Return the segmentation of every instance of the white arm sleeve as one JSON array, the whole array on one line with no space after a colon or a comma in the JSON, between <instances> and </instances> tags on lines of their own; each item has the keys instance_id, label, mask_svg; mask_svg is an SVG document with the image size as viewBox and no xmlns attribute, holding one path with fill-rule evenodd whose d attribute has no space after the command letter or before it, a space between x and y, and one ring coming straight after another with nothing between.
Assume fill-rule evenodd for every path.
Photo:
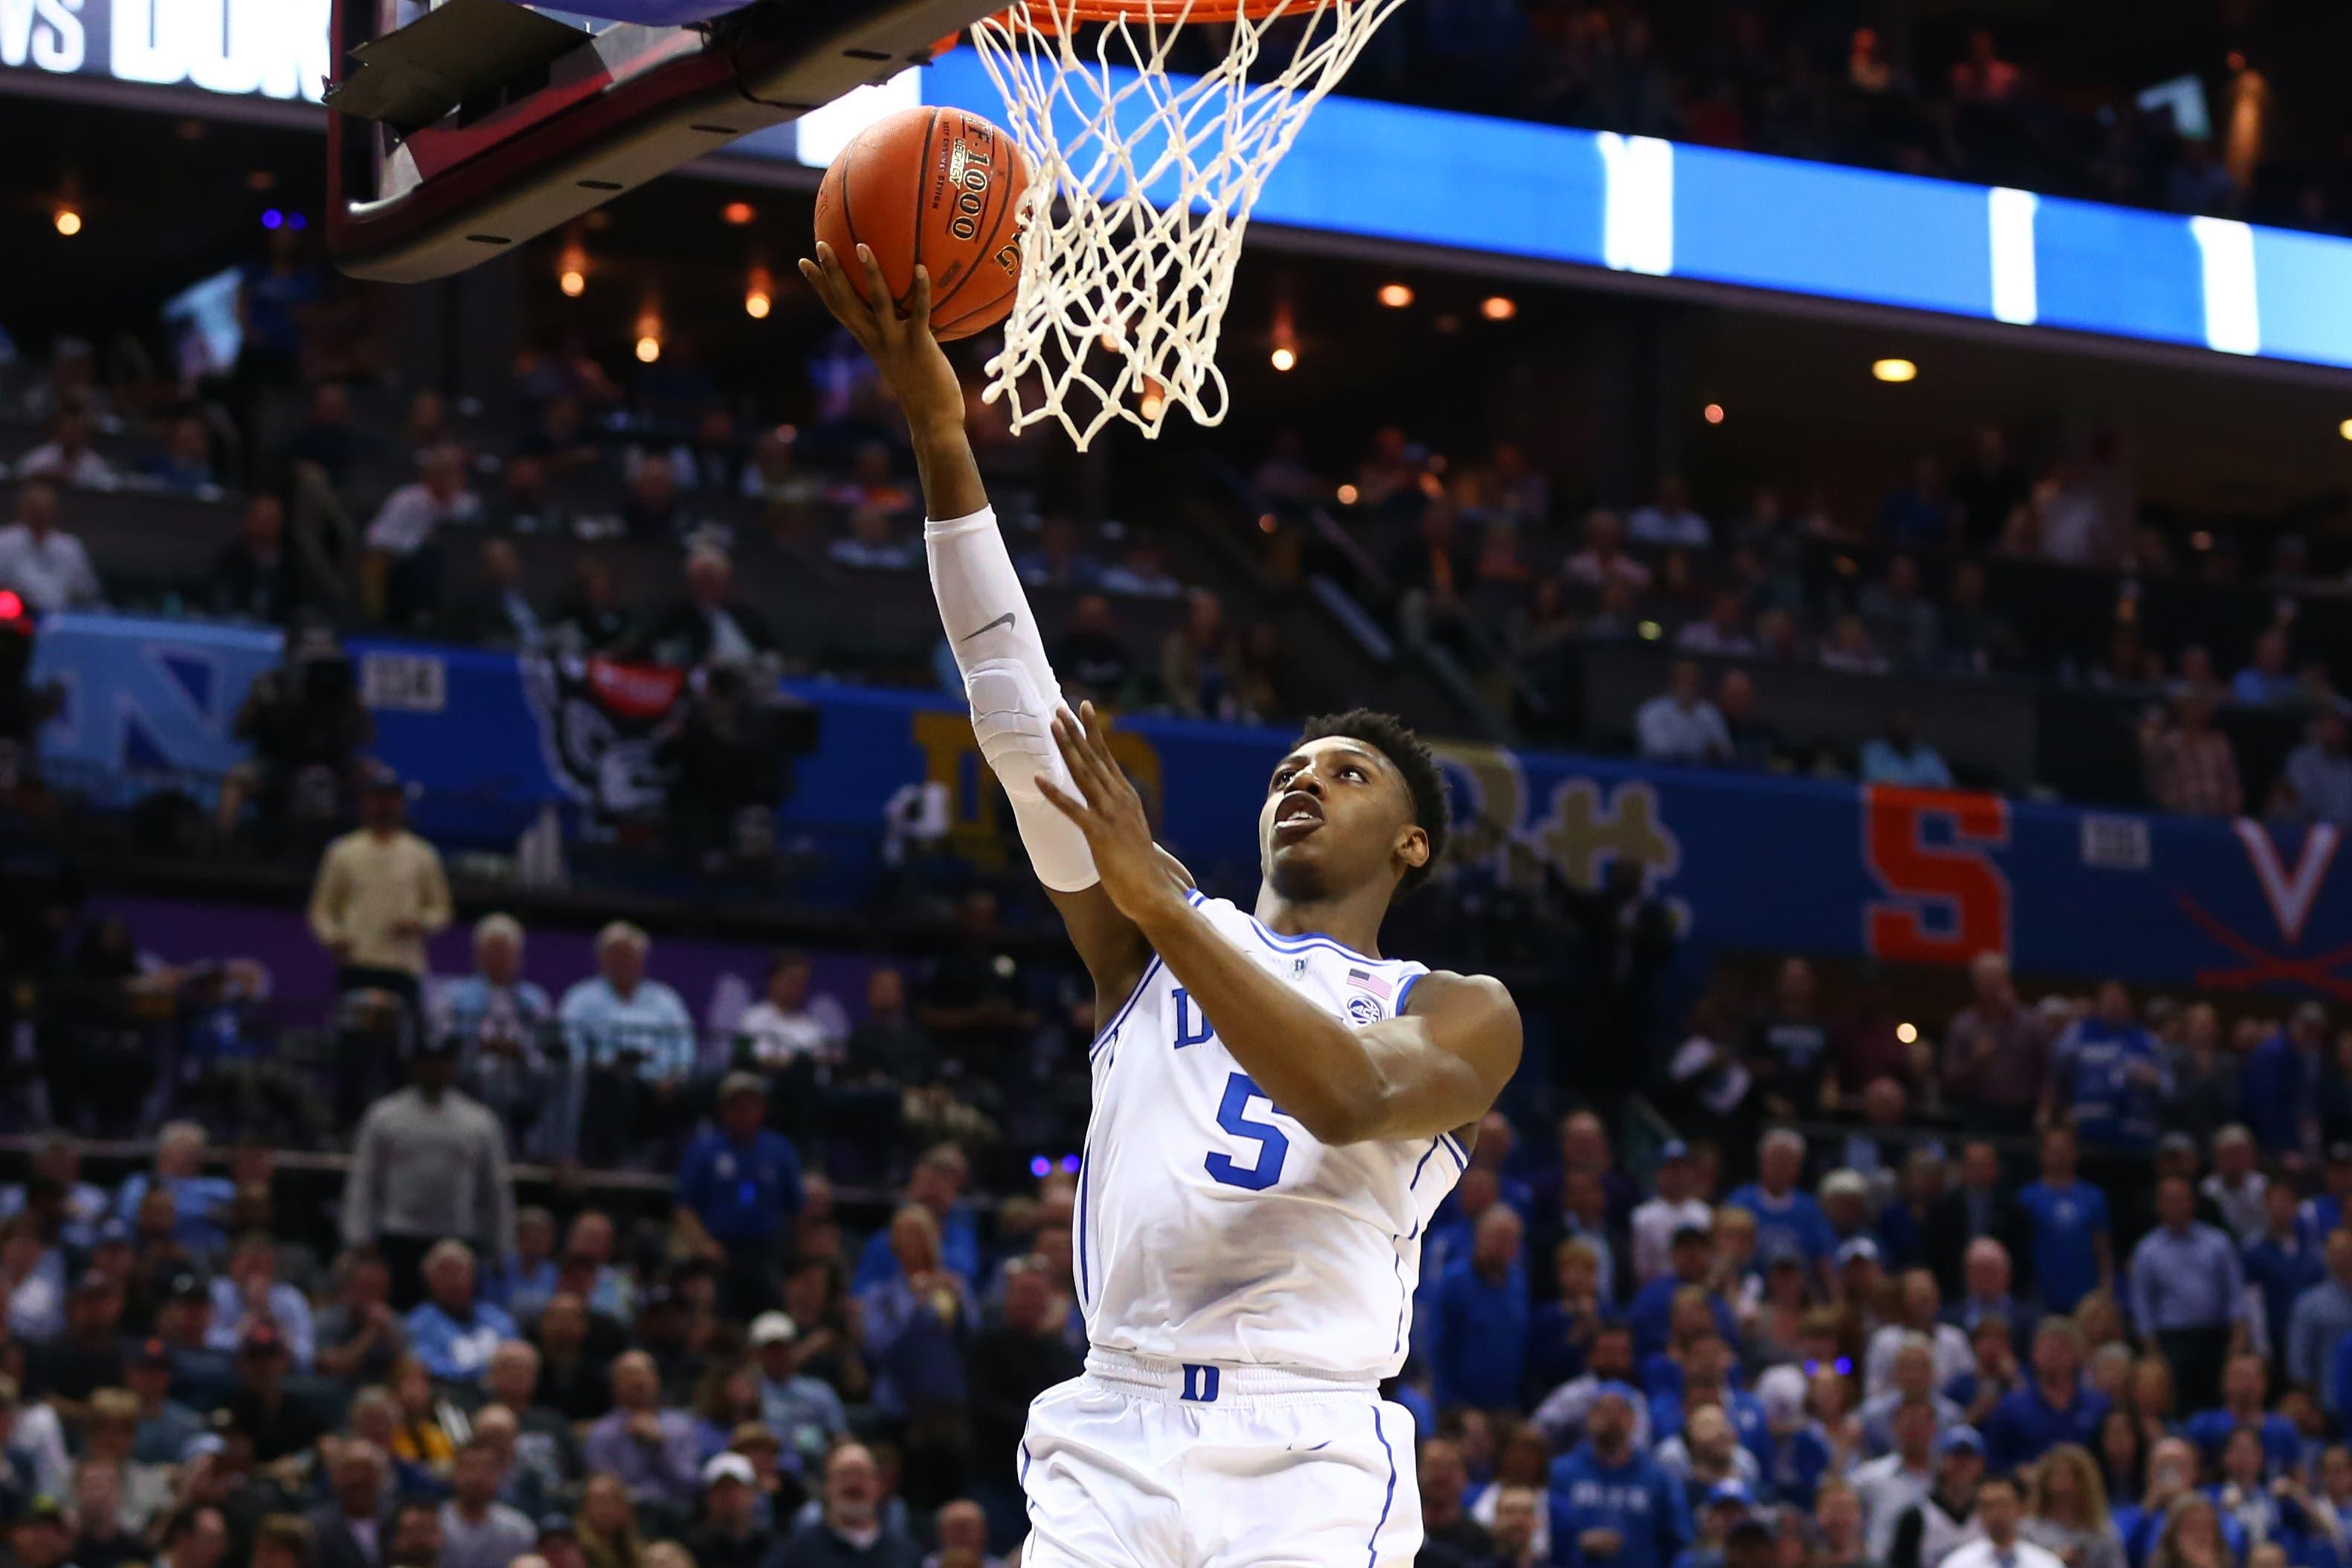
<instances>
[{"instance_id":1,"label":"white arm sleeve","mask_svg":"<svg viewBox=\"0 0 2352 1568\"><path fill-rule=\"evenodd\" d=\"M1052 717L1064 706L1036 623L991 508L965 517L925 522L924 534L930 575L947 638L964 681L978 746L1005 789L1024 844L1042 883L1054 891L1076 892L1099 881L1085 836L1037 788L1041 775L1075 794L1075 788L1050 731Z\"/></svg>"}]
</instances>

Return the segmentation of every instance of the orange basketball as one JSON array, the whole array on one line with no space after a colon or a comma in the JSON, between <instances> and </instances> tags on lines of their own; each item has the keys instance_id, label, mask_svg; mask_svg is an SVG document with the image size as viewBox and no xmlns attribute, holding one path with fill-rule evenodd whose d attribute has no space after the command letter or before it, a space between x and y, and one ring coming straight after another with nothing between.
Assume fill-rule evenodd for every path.
<instances>
[{"instance_id":1,"label":"orange basketball","mask_svg":"<svg viewBox=\"0 0 2352 1568\"><path fill-rule=\"evenodd\" d=\"M1011 138L987 120L960 110L926 107L899 111L866 128L840 152L824 174L815 204L815 238L830 246L862 298L866 286L854 247L861 243L870 247L897 304L905 307L918 263L929 268L932 287L932 329L942 341L968 336L1003 320L1012 308L1020 267L1015 210L1029 181L1025 162Z\"/></svg>"}]
</instances>

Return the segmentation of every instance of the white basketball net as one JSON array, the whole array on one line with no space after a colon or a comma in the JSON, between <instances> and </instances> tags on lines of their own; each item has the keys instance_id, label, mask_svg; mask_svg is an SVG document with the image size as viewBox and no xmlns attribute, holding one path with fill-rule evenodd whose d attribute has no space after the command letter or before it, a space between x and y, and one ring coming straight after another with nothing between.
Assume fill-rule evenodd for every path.
<instances>
[{"instance_id":1,"label":"white basketball net","mask_svg":"<svg viewBox=\"0 0 2352 1568\"><path fill-rule=\"evenodd\" d=\"M1215 352L1242 238L1259 191L1312 109L1344 74L1376 28L1404 0L1293 0L1270 17L1189 24L1227 48L1223 61L1197 79L1171 76L1168 63L1199 0L1138 0L1137 14L1108 24L1079 21L1076 0L1017 0L1012 9L972 28L981 58L1005 101L1009 131L1031 160L1033 177L1024 202L1020 284L984 397L1007 399L1013 429L1057 419L1081 450L1114 417L1154 436L1178 405L1205 426L1223 419L1229 400Z\"/></svg>"}]
</instances>

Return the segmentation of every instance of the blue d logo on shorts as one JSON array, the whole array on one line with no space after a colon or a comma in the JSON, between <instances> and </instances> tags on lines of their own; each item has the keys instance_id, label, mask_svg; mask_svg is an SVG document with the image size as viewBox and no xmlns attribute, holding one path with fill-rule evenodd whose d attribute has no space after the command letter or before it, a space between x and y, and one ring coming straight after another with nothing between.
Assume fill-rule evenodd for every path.
<instances>
[{"instance_id":1,"label":"blue d logo on shorts","mask_svg":"<svg viewBox=\"0 0 2352 1568\"><path fill-rule=\"evenodd\" d=\"M1217 1366L1194 1364L1182 1364L1183 1384L1181 1398L1188 1402L1214 1403L1219 1396L1220 1370Z\"/></svg>"}]
</instances>

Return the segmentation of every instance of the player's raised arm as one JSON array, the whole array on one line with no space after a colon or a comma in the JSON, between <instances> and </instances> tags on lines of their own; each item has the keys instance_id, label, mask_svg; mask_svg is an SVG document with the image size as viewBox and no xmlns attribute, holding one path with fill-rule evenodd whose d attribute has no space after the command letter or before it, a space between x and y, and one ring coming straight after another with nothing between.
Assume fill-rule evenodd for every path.
<instances>
[{"instance_id":1,"label":"player's raised arm","mask_svg":"<svg viewBox=\"0 0 2352 1568\"><path fill-rule=\"evenodd\" d=\"M815 259L800 262L802 274L875 361L885 387L907 419L926 505L925 540L931 578L947 637L963 677L980 747L1006 792L1034 868L1057 908L1107 1006L1114 1006L1135 988L1150 956L1143 935L1104 892L1083 831L1056 811L1041 792L1041 779L1068 780L1049 728L1063 702L1038 628L991 508L966 431L962 386L929 329L931 286L928 269L918 266L905 314L895 308L871 249L860 245L856 260L866 287L854 288L840 256L820 243Z\"/></svg>"},{"instance_id":2,"label":"player's raised arm","mask_svg":"<svg viewBox=\"0 0 2352 1568\"><path fill-rule=\"evenodd\" d=\"M1160 871L1139 796L1111 757L1107 727L1089 703L1076 715L1058 714L1054 730L1069 781L1047 780L1043 789L1087 839L1104 891L1137 926L1201 1009L1233 1057L1282 1112L1326 1145L1432 1136L1475 1123L1493 1104L1518 1064L1523 1035L1519 1015L1505 987L1492 978L1432 971L1413 985L1408 1012L1357 1028L1318 1008L1228 939Z\"/></svg>"}]
</instances>

